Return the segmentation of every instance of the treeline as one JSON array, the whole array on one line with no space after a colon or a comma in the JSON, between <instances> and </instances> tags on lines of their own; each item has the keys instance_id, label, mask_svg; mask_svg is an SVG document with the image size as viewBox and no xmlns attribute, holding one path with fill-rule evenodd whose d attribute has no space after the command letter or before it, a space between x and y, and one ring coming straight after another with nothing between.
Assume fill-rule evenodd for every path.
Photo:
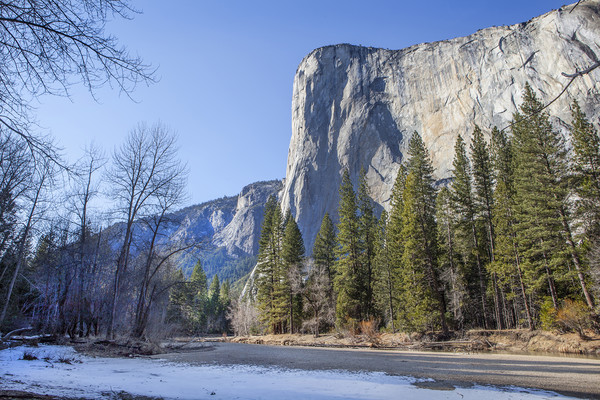
<instances>
[{"instance_id":1,"label":"treeline","mask_svg":"<svg viewBox=\"0 0 600 400\"><path fill-rule=\"evenodd\" d=\"M446 185L436 183L430 157L419 134L415 132L410 140L406 161L400 168L392 192L390 212L376 216L363 169L356 192L347 170L342 173L337 228L326 214L314 245L312 258L304 258L304 248L298 227L289 213L284 218L275 199L269 199L262 230L254 291L237 305L233 326L238 333L277 333L307 331L315 333L332 328L357 330L378 327L386 330L411 332L460 330L473 328L496 329L522 328L573 329L583 335L587 328L599 328L596 296L600 295L600 138L575 101L572 106L572 125L570 135L565 138L551 126L550 117L530 87L526 85L521 106L507 131L492 129L490 143L476 126L469 146L460 135L456 141L451 182Z\"/></svg>"},{"instance_id":2,"label":"treeline","mask_svg":"<svg viewBox=\"0 0 600 400\"><path fill-rule=\"evenodd\" d=\"M178 281L183 283L176 286L171 290L170 299L167 311L167 323L175 324L186 333L194 335L205 333L221 333L229 331L228 310L231 304L230 285L228 279L221 284L217 274L213 276L210 286L208 286L206 274L199 260L194 267L190 278L186 280L181 270L177 270Z\"/></svg>"},{"instance_id":3,"label":"treeline","mask_svg":"<svg viewBox=\"0 0 600 400\"><path fill-rule=\"evenodd\" d=\"M113 337L117 334L141 338L179 332L190 334L227 331L225 311L229 304L229 283L221 285L216 276L209 288L199 262L188 280L184 278L177 261L188 252L195 250L197 243L168 240L171 213L184 199L187 168L178 160L175 136L165 126L141 124L130 132L121 147L116 149L108 161L99 150L91 148L77 165L61 165L62 160L36 155L20 137L1 128L0 160L0 329L5 332L29 326L38 331L76 336L101 335Z\"/></svg>"}]
</instances>

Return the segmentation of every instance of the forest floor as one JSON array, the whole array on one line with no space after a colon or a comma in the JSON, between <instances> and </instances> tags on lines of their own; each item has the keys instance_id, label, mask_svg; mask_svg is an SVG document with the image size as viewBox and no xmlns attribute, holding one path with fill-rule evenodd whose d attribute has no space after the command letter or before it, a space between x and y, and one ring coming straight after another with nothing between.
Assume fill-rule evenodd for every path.
<instances>
[{"instance_id":1,"label":"forest floor","mask_svg":"<svg viewBox=\"0 0 600 400\"><path fill-rule=\"evenodd\" d=\"M227 341L237 343L300 346L342 348L366 348L385 349L477 352L525 353L534 354L561 354L595 356L600 357L600 335L590 332L587 338L581 338L577 333L562 333L543 331L515 330L473 330L458 334L454 334L450 340L440 340L436 334L410 335L399 333L345 334L324 334L317 337L313 335L293 334L228 337L206 337L204 341Z\"/></svg>"}]
</instances>

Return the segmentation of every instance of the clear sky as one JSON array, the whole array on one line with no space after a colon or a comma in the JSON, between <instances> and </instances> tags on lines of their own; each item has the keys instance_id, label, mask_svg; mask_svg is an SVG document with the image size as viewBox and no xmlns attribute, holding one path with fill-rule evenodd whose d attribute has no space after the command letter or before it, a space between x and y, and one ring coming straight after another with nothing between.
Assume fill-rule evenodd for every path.
<instances>
[{"instance_id":1,"label":"clear sky","mask_svg":"<svg viewBox=\"0 0 600 400\"><path fill-rule=\"evenodd\" d=\"M189 205L228 195L235 195L247 184L261 180L284 178L291 130L291 99L294 74L301 59L313 49L330 44L345 43L394 49L467 35L485 27L523 22L561 6L563 1L547 0L408 1L396 0L345 1L311 0L238 1L222 0L132 0L132 4L142 12L130 20L120 20L109 23L108 32L119 38L120 43L158 69L159 82L149 87L140 87L133 95L135 102L108 87L98 92L96 101L82 88L72 88L71 98L43 97L36 106L38 122L50 131L64 150L65 156L72 161L81 155L83 147L93 141L109 155L138 122L162 122L178 133L181 157L189 166Z\"/></svg>"}]
</instances>

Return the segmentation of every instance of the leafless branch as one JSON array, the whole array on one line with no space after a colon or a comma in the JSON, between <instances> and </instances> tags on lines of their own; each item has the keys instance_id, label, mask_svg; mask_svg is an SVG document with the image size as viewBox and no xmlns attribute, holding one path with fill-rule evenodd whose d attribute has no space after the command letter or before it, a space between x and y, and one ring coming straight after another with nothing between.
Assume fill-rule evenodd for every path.
<instances>
[{"instance_id":1,"label":"leafless branch","mask_svg":"<svg viewBox=\"0 0 600 400\"><path fill-rule=\"evenodd\" d=\"M580 71L576 70L573 74L568 74L563 72L562 75L570 79L567 83L563 88L560 93L542 107L528 115L523 118L526 120L540 113L546 109L559 99L567 90L569 87L575 80L577 78L590 73L600 66L600 61L597 61L589 67L585 69ZM513 127L516 122L512 122L500 131L504 131Z\"/></svg>"}]
</instances>

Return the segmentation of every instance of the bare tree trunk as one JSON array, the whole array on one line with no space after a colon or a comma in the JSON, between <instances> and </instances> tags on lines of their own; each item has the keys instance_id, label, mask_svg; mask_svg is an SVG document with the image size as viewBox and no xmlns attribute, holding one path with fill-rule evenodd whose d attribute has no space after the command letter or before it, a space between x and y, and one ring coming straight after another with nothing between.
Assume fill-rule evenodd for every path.
<instances>
[{"instance_id":1,"label":"bare tree trunk","mask_svg":"<svg viewBox=\"0 0 600 400\"><path fill-rule=\"evenodd\" d=\"M481 304L483 316L484 328L488 330L488 319L487 312L486 295L484 275L479 252L479 244L475 228L475 224L473 220L471 220L472 233L473 241L475 248L476 261L478 272L480 291Z\"/></svg>"},{"instance_id":2,"label":"bare tree trunk","mask_svg":"<svg viewBox=\"0 0 600 400\"><path fill-rule=\"evenodd\" d=\"M564 207L561 206L560 211L561 219L563 227L565 231L566 239L570 249L570 252L573 263L577 272L578 279L581 286L584 297L589 308L592 309L594 308L594 302L585 282L585 278L583 274L583 270L577 249L573 239L572 233L566 217L566 213Z\"/></svg>"},{"instance_id":3,"label":"bare tree trunk","mask_svg":"<svg viewBox=\"0 0 600 400\"><path fill-rule=\"evenodd\" d=\"M513 245L515 253L515 263L518 273L522 295L528 321L528 325L530 330L534 329L533 319L531 313L527 298L522 273L520 266L520 261L518 251L516 248L516 245L513 241Z\"/></svg>"},{"instance_id":4,"label":"bare tree trunk","mask_svg":"<svg viewBox=\"0 0 600 400\"><path fill-rule=\"evenodd\" d=\"M11 281L9 285L5 302L0 315L0 324L1 326L4 322L16 280L25 261L25 253L28 239L36 209L46 178L45 172L41 177L39 184L38 184L28 217L25 229L20 242L17 254L17 262Z\"/></svg>"}]
</instances>

